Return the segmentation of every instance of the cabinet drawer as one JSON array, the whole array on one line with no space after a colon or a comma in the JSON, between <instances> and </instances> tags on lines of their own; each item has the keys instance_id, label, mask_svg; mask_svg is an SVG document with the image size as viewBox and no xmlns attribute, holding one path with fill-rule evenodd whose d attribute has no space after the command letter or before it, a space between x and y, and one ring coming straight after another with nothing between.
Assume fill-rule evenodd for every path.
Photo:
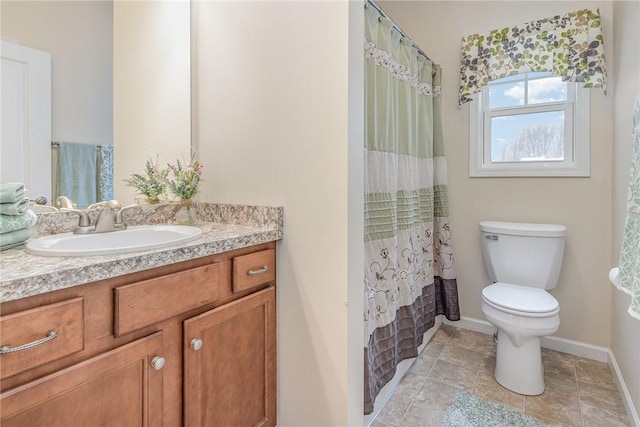
<instances>
[{"instance_id":1,"label":"cabinet drawer","mask_svg":"<svg viewBox=\"0 0 640 427\"><path fill-rule=\"evenodd\" d=\"M84 349L84 300L81 296L76 298L0 317L0 354L0 377L5 378L32 368L61 358Z\"/></svg>"},{"instance_id":2,"label":"cabinet drawer","mask_svg":"<svg viewBox=\"0 0 640 427\"><path fill-rule=\"evenodd\" d=\"M233 260L233 290L235 293L243 291L274 281L276 276L275 267L275 249L271 249L236 257Z\"/></svg>"},{"instance_id":3,"label":"cabinet drawer","mask_svg":"<svg viewBox=\"0 0 640 427\"><path fill-rule=\"evenodd\" d=\"M194 309L212 302L224 295L224 289L220 282L220 269L218 264L212 264L165 276L115 288L115 317L114 334L118 336L167 319L184 312Z\"/></svg>"}]
</instances>

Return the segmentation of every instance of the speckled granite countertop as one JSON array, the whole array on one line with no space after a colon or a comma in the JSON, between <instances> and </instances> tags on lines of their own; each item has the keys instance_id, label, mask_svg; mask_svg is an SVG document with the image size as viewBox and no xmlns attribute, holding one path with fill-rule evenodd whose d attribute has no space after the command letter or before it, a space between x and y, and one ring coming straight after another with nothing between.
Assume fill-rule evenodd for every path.
<instances>
[{"instance_id":1,"label":"speckled granite countertop","mask_svg":"<svg viewBox=\"0 0 640 427\"><path fill-rule=\"evenodd\" d=\"M196 203L196 209L199 220L195 225L203 229L203 235L195 241L160 249L122 254L85 257L47 257L30 255L23 249L13 249L0 252L0 303L92 282L197 258L282 239L283 208ZM131 225L170 223L178 206L174 204L160 205L146 205L127 212L124 220ZM77 215L65 213L41 214L33 232L33 237L70 231L77 221Z\"/></svg>"}]
</instances>

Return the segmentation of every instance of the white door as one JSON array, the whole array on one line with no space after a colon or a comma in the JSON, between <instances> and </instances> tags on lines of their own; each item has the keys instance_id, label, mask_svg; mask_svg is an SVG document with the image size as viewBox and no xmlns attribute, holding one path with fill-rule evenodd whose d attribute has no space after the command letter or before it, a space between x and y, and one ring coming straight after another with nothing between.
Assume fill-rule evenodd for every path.
<instances>
[{"instance_id":1,"label":"white door","mask_svg":"<svg viewBox=\"0 0 640 427\"><path fill-rule=\"evenodd\" d=\"M0 182L24 182L26 196L33 199L43 195L50 201L51 193L51 57L49 53L30 48L14 43L2 40L1 59L1 95L0 126L1 130L0 149Z\"/></svg>"}]
</instances>

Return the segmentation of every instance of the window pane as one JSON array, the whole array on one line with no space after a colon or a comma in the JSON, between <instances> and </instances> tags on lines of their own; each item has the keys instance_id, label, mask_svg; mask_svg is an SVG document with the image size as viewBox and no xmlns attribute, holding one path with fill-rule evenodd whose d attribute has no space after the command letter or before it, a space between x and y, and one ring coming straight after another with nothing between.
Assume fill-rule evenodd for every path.
<instances>
[{"instance_id":1,"label":"window pane","mask_svg":"<svg viewBox=\"0 0 640 427\"><path fill-rule=\"evenodd\" d=\"M511 107L520 105L524 105L524 99L525 95L524 86L525 82L519 82L515 83L511 83L489 86L489 108L496 108Z\"/></svg>"},{"instance_id":2,"label":"window pane","mask_svg":"<svg viewBox=\"0 0 640 427\"><path fill-rule=\"evenodd\" d=\"M567 101L567 83L562 81L561 77L550 77L546 78L533 80L528 81L528 104L537 104L549 102Z\"/></svg>"},{"instance_id":3,"label":"window pane","mask_svg":"<svg viewBox=\"0 0 640 427\"><path fill-rule=\"evenodd\" d=\"M532 79L535 78L537 78L550 76L554 75L550 72L530 72L532 73L527 73L527 76Z\"/></svg>"},{"instance_id":4,"label":"window pane","mask_svg":"<svg viewBox=\"0 0 640 427\"><path fill-rule=\"evenodd\" d=\"M564 161L564 111L555 111L551 112L533 113L491 117L491 162L546 161Z\"/></svg>"},{"instance_id":5,"label":"window pane","mask_svg":"<svg viewBox=\"0 0 640 427\"><path fill-rule=\"evenodd\" d=\"M520 81L525 79L527 74L523 73L521 74L516 74L492 81L489 82L489 85L498 84L506 82L515 81ZM544 73L539 73L542 74Z\"/></svg>"}]
</instances>

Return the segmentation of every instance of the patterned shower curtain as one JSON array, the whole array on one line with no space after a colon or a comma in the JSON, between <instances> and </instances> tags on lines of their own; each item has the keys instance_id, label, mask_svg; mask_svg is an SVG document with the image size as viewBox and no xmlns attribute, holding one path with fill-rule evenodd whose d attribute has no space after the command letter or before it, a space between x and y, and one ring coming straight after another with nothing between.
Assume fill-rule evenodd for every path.
<instances>
[{"instance_id":1,"label":"patterned shower curtain","mask_svg":"<svg viewBox=\"0 0 640 427\"><path fill-rule=\"evenodd\" d=\"M422 343L424 333L435 324L435 315L443 314L450 320L459 320L458 297L450 229L440 90L441 68L419 53L417 48L394 29L392 21L384 17L373 7L367 7L365 14L365 109L365 325L365 414L371 413L377 393L395 374L398 363L405 359L417 356L417 349Z\"/></svg>"},{"instance_id":2,"label":"patterned shower curtain","mask_svg":"<svg viewBox=\"0 0 640 427\"><path fill-rule=\"evenodd\" d=\"M632 119L632 154L627 204L627 212L619 261L619 273L617 287L627 293L631 295L631 303L628 311L631 316L640 320L640 94L635 100Z\"/></svg>"}]
</instances>

